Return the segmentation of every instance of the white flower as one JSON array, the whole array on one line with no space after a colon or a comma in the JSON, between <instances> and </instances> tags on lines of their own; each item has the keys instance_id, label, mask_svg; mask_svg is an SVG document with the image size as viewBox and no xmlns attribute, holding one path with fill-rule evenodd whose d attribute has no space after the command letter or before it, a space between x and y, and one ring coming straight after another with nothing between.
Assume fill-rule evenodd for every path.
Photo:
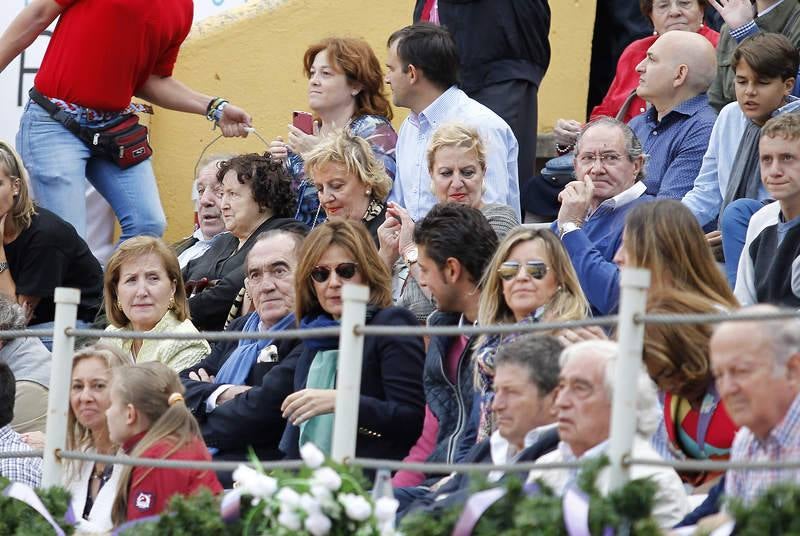
<instances>
[{"instance_id":1,"label":"white flower","mask_svg":"<svg viewBox=\"0 0 800 536\"><path fill-rule=\"evenodd\" d=\"M301 521L299 517L294 511L287 509L282 508L280 512L277 520L280 525L282 525L292 531L298 531L301 529L302 525Z\"/></svg>"},{"instance_id":2,"label":"white flower","mask_svg":"<svg viewBox=\"0 0 800 536\"><path fill-rule=\"evenodd\" d=\"M299 505L302 510L309 514L318 513L321 511L321 507L319 503L316 498L311 495L307 493L303 493L300 497L300 501Z\"/></svg>"},{"instance_id":3,"label":"white flower","mask_svg":"<svg viewBox=\"0 0 800 536\"><path fill-rule=\"evenodd\" d=\"M359 495L346 493L343 493L339 495L338 501L344 506L346 515L352 520L360 522L369 518L372 512L371 504L363 497Z\"/></svg>"},{"instance_id":4,"label":"white flower","mask_svg":"<svg viewBox=\"0 0 800 536\"><path fill-rule=\"evenodd\" d=\"M269 498L274 494L278 487L277 480L261 473L245 465L241 465L233 472L233 477L242 493L250 495L259 498Z\"/></svg>"},{"instance_id":5,"label":"white flower","mask_svg":"<svg viewBox=\"0 0 800 536\"><path fill-rule=\"evenodd\" d=\"M280 503L282 508L287 507L287 509L297 507L300 502L300 497L298 493L294 490L288 487L283 487L277 492L276 498Z\"/></svg>"},{"instance_id":6,"label":"white flower","mask_svg":"<svg viewBox=\"0 0 800 536\"><path fill-rule=\"evenodd\" d=\"M375 516L380 523L384 523L388 521L394 521L396 513L399 506L399 501L391 497L379 497L375 504Z\"/></svg>"},{"instance_id":7,"label":"white flower","mask_svg":"<svg viewBox=\"0 0 800 536\"><path fill-rule=\"evenodd\" d=\"M326 516L320 512L316 512L309 515L305 520L304 526L306 530L314 536L323 536L328 534L332 526L331 520Z\"/></svg>"},{"instance_id":8,"label":"white flower","mask_svg":"<svg viewBox=\"0 0 800 536\"><path fill-rule=\"evenodd\" d=\"M312 483L321 485L323 486L331 491L337 491L341 487L342 481L338 473L333 469L329 467L322 467L315 470L313 474Z\"/></svg>"},{"instance_id":9,"label":"white flower","mask_svg":"<svg viewBox=\"0 0 800 536\"><path fill-rule=\"evenodd\" d=\"M300 453L303 460L308 467L312 469L315 469L321 466L325 460L325 456L314 444L309 442L304 444L300 449Z\"/></svg>"}]
</instances>

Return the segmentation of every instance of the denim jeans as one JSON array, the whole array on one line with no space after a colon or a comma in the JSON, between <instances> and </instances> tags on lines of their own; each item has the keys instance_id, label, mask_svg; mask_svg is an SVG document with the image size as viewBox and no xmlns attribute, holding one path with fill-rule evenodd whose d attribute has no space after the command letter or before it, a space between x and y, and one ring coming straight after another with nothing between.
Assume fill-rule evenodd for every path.
<instances>
[{"instance_id":1,"label":"denim jeans","mask_svg":"<svg viewBox=\"0 0 800 536\"><path fill-rule=\"evenodd\" d=\"M108 160L93 156L81 140L52 118L38 104L28 101L21 119L16 144L30 175L34 198L39 205L52 211L74 226L81 237L86 238L86 210L84 177L108 201L121 225L121 241L139 235L161 236L166 226L166 220L161 204L151 162L147 160L124 171ZM76 118L82 126L103 127L107 122L88 121L82 112Z\"/></svg>"},{"instance_id":2,"label":"denim jeans","mask_svg":"<svg viewBox=\"0 0 800 536\"><path fill-rule=\"evenodd\" d=\"M752 199L742 198L731 202L724 210L720 218L720 228L722 235L722 243L725 259L725 272L731 288L735 287L739 260L743 250L748 226L753 214L764 206L764 202Z\"/></svg>"}]
</instances>

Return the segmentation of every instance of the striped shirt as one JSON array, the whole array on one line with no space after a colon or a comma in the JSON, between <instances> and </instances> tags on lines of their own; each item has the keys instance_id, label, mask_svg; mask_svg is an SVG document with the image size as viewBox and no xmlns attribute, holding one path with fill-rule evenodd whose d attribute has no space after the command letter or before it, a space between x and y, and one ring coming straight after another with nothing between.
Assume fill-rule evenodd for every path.
<instances>
[{"instance_id":1,"label":"striped shirt","mask_svg":"<svg viewBox=\"0 0 800 536\"><path fill-rule=\"evenodd\" d=\"M768 436L762 440L758 438L746 427L741 427L734 440L731 457L731 462L786 461L796 461L800 459L800 394L794 400L783 420L771 430ZM770 487L779 482L788 481L800 482L800 470L796 469L787 470L775 469L766 470L727 470L725 489L725 495L730 498L736 498L750 504Z\"/></svg>"}]
</instances>

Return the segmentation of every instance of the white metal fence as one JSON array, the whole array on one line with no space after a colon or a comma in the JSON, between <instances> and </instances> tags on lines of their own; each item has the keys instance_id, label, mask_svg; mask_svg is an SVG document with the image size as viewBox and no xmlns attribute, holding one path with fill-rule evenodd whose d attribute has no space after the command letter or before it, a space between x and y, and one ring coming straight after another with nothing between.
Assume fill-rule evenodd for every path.
<instances>
[{"instance_id":1,"label":"white metal fence","mask_svg":"<svg viewBox=\"0 0 800 536\"><path fill-rule=\"evenodd\" d=\"M111 332L75 328L79 291L65 288L55 289L56 308L45 447L42 451L0 453L0 457L21 457L44 456L43 486L60 485L62 480L62 460L70 459L167 468L201 468L215 470L231 470L248 461L202 462L110 456L65 450L72 359L76 337L236 340L244 337L278 339L340 336L332 457L337 461L370 469L403 469L441 474L453 472L526 471L533 468L542 469L576 468L580 463L537 464L533 462L501 465L408 463L394 460L360 459L355 457L358 406L364 337L368 335L416 336L474 334L482 333L505 334L591 326L616 326L620 353L615 372L615 385L634 385L641 366L645 323L679 324L800 318L800 311L788 311L772 314L741 313L705 315L645 315L646 299L650 278L647 270L627 268L622 270L619 315L567 322L514 325L426 327L365 326L368 290L365 286L345 285L343 292L343 311L341 327L257 333L205 332L198 334ZM613 397L609 450L612 489L622 486L628 479L630 465L671 466L678 470L721 471L731 468L761 470L781 468L800 469L800 461L736 463L730 462L633 459L631 453L635 429L635 389L616 389ZM51 335L49 330L0 331L0 338ZM301 467L300 461L263 461L264 469L292 469Z\"/></svg>"}]
</instances>

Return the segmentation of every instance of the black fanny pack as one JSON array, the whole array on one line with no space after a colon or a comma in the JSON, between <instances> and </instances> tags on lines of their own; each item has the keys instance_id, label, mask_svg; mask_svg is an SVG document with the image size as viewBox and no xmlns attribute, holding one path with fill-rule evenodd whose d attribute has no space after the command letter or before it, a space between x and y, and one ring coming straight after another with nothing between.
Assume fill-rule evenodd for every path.
<instances>
[{"instance_id":1,"label":"black fanny pack","mask_svg":"<svg viewBox=\"0 0 800 536\"><path fill-rule=\"evenodd\" d=\"M52 118L60 123L77 137L89 148L93 155L108 159L122 169L131 167L149 158L153 152L149 142L148 129L139 123L138 117L134 114L125 114L112 123L102 128L93 128L82 126L77 122L73 116L45 97L33 86L29 93L31 99L45 110Z\"/></svg>"}]
</instances>

